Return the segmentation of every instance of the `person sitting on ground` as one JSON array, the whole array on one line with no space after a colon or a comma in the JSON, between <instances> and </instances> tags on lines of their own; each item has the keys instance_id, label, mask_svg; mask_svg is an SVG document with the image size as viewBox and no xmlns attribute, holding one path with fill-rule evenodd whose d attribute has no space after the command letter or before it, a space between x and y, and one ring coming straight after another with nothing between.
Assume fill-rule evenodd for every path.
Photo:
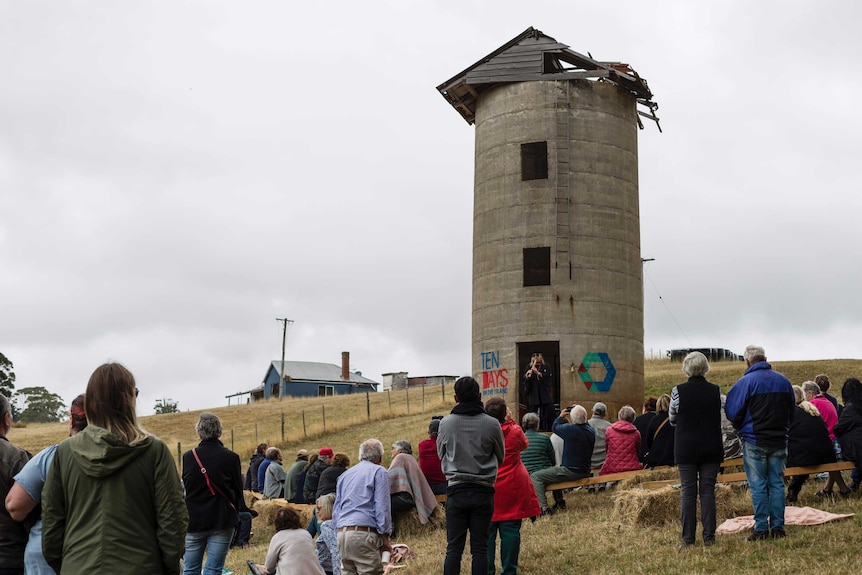
<instances>
[{"instance_id":1,"label":"person sitting on ground","mask_svg":"<svg viewBox=\"0 0 862 575\"><path fill-rule=\"evenodd\" d=\"M647 448L645 439L649 425L656 414L656 409L657 397L651 396L644 401L642 414L636 417L633 423L639 432L642 440L641 443L639 455L640 460L643 462Z\"/></svg>"},{"instance_id":2,"label":"person sitting on ground","mask_svg":"<svg viewBox=\"0 0 862 575\"><path fill-rule=\"evenodd\" d=\"M725 410L727 395L722 393L721 398L721 426L724 455L724 460L742 458L742 445L736 430L726 415Z\"/></svg>"},{"instance_id":3,"label":"person sitting on ground","mask_svg":"<svg viewBox=\"0 0 862 575\"><path fill-rule=\"evenodd\" d=\"M644 468L639 458L641 438L637 429L633 423L636 413L633 407L626 405L621 408L618 413L618 420L608 427L605 437L607 455L604 463L601 468L600 475L635 470Z\"/></svg>"},{"instance_id":4,"label":"person sitting on ground","mask_svg":"<svg viewBox=\"0 0 862 575\"><path fill-rule=\"evenodd\" d=\"M14 476L15 482L10 489L5 501L6 509L13 520L19 522L24 522L41 501L41 493L58 444L54 444L41 451L26 463L19 473ZM53 575L53 571L45 560L42 553L41 520L40 515L30 529L24 555L24 574ZM84 410L85 397L82 393L72 401L69 413L69 437L73 436L88 426Z\"/></svg>"},{"instance_id":5,"label":"person sitting on ground","mask_svg":"<svg viewBox=\"0 0 862 575\"><path fill-rule=\"evenodd\" d=\"M309 534L301 525L301 520L297 512L290 508L281 508L274 517L273 522L276 532L271 540L264 564L257 567L266 575L324 575L324 571L319 562L316 554L314 542Z\"/></svg>"},{"instance_id":6,"label":"person sitting on ground","mask_svg":"<svg viewBox=\"0 0 862 575\"><path fill-rule=\"evenodd\" d=\"M429 437L419 442L418 447L418 452L419 466L435 495L445 495L448 484L442 470L442 465L437 450L437 438L440 421L441 418L434 418L429 424L428 432Z\"/></svg>"},{"instance_id":7,"label":"person sitting on ground","mask_svg":"<svg viewBox=\"0 0 862 575\"><path fill-rule=\"evenodd\" d=\"M793 386L796 404L788 431L787 467L802 466L813 466L835 462L836 458L828 433L827 427L817 407L806 400L803 388L799 386ZM798 475L792 477L787 489L786 502L796 502L804 482L808 479L808 475ZM842 491L849 493L845 485Z\"/></svg>"},{"instance_id":8,"label":"person sitting on ground","mask_svg":"<svg viewBox=\"0 0 862 575\"><path fill-rule=\"evenodd\" d=\"M553 423L553 432L563 438L564 442L562 461L562 466L555 466L534 472L531 477L541 509L541 515L549 515L552 511L548 506L545 488L548 484L577 480L590 476L591 472L590 461L593 452L595 440L595 432L592 427L587 424L587 414L584 406L576 405L562 411ZM566 509L564 505L555 505L555 510ZM569 424L569 415L573 421Z\"/></svg>"},{"instance_id":9,"label":"person sitting on ground","mask_svg":"<svg viewBox=\"0 0 862 575\"><path fill-rule=\"evenodd\" d=\"M336 494L332 492L318 498L316 508L317 517L320 522L319 527L320 535L316 541L316 551L319 563L327 575L341 575L341 560L337 543L337 534L331 520Z\"/></svg>"},{"instance_id":10,"label":"person sitting on ground","mask_svg":"<svg viewBox=\"0 0 862 575\"><path fill-rule=\"evenodd\" d=\"M319 450L317 459L308 470L305 479L303 495L306 502L315 502L317 490L321 473L331 464L334 453L332 449L328 447L324 447Z\"/></svg>"},{"instance_id":11,"label":"person sitting on ground","mask_svg":"<svg viewBox=\"0 0 862 575\"><path fill-rule=\"evenodd\" d=\"M415 507L418 512L420 523L426 524L430 515L434 512L437 504L434 494L412 454L412 446L408 440L398 440L392 446L392 460L388 469L390 486L391 508L392 512L409 510Z\"/></svg>"},{"instance_id":12,"label":"person sitting on ground","mask_svg":"<svg viewBox=\"0 0 862 575\"><path fill-rule=\"evenodd\" d=\"M301 448L297 453L295 461L286 472L284 488L285 492L283 497L290 502L295 502L297 490L297 484L299 475L307 464L309 458L307 450Z\"/></svg>"},{"instance_id":13,"label":"person sitting on ground","mask_svg":"<svg viewBox=\"0 0 862 575\"><path fill-rule=\"evenodd\" d=\"M647 442L647 453L645 457L645 467L674 466L674 458L675 432L672 426L668 424L668 413L671 397L666 394L662 394L657 401L657 414L650 423L647 430L647 437L643 439Z\"/></svg>"},{"instance_id":14,"label":"person sitting on ground","mask_svg":"<svg viewBox=\"0 0 862 575\"><path fill-rule=\"evenodd\" d=\"M848 486L851 491L857 491L862 474L862 383L856 378L847 378L842 387L842 400L844 404L844 408L834 431L840 443L844 459L855 463L855 468L852 476L853 482Z\"/></svg>"},{"instance_id":15,"label":"person sitting on ground","mask_svg":"<svg viewBox=\"0 0 862 575\"><path fill-rule=\"evenodd\" d=\"M823 396L833 404L839 417L843 408L843 407L838 401L836 397L828 393L831 385L829 377L825 374L820 374L815 377L814 381L820 389Z\"/></svg>"},{"instance_id":16,"label":"person sitting on ground","mask_svg":"<svg viewBox=\"0 0 862 575\"><path fill-rule=\"evenodd\" d=\"M272 447L267 450L267 458L271 461L266 471L264 489L263 493L264 499L275 499L284 497L286 474L282 464L282 454L279 448Z\"/></svg>"},{"instance_id":17,"label":"person sitting on ground","mask_svg":"<svg viewBox=\"0 0 862 575\"><path fill-rule=\"evenodd\" d=\"M251 458L245 480L244 489L256 492L262 492L263 486L259 486L257 480L257 474L260 465L265 458L265 453L268 446L266 443L262 443L257 446Z\"/></svg>"},{"instance_id":18,"label":"person sitting on ground","mask_svg":"<svg viewBox=\"0 0 862 575\"><path fill-rule=\"evenodd\" d=\"M500 397L493 397L484 404L486 413L500 421L504 438L505 454L502 462L498 468L497 480L494 486L494 510L491 521L488 544L488 572L495 573L496 538L499 531L500 540L501 574L517 573L521 541L520 531L523 518L539 516L541 509L532 487L532 482L529 474L521 459L521 454L527 447L528 443L525 434L513 419L504 399Z\"/></svg>"},{"instance_id":19,"label":"person sitting on ground","mask_svg":"<svg viewBox=\"0 0 862 575\"><path fill-rule=\"evenodd\" d=\"M607 408L605 404L601 402L596 402L592 408L592 416L587 423L594 429L596 438L593 453L591 459L591 469L600 469L604 463L606 457L605 436L605 432L612 424L604 418L607 416Z\"/></svg>"}]
</instances>

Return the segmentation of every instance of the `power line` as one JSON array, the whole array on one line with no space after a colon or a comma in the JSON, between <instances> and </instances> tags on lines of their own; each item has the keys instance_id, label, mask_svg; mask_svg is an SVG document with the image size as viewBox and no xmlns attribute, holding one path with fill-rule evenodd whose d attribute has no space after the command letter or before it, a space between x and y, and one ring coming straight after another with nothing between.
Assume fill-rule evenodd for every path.
<instances>
[{"instance_id":1,"label":"power line","mask_svg":"<svg viewBox=\"0 0 862 575\"><path fill-rule=\"evenodd\" d=\"M649 274L648 270L645 266L644 271L650 283L653 287L659 299L663 305L669 315L680 331L684 336L688 342L690 346L692 345L691 341L689 337L678 322L663 298L656 286L654 282Z\"/></svg>"}]
</instances>

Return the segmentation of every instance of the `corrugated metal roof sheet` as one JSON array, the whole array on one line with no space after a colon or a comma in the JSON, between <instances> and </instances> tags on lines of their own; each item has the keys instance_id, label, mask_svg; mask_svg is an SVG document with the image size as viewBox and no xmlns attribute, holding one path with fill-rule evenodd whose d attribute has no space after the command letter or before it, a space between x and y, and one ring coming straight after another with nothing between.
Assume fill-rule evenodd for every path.
<instances>
[{"instance_id":1,"label":"corrugated metal roof sheet","mask_svg":"<svg viewBox=\"0 0 862 575\"><path fill-rule=\"evenodd\" d=\"M284 361L285 367L284 374L294 380L332 382L343 383L341 366L327 363L294 361ZM350 372L349 383L378 385L378 383L355 373ZM272 361L272 367L277 373L281 373L281 361Z\"/></svg>"}]
</instances>

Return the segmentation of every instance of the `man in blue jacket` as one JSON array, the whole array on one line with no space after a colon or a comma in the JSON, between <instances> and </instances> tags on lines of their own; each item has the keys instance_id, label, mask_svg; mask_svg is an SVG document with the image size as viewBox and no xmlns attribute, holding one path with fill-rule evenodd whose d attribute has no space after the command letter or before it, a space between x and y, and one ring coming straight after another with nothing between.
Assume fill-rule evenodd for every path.
<instances>
[{"instance_id":1,"label":"man in blue jacket","mask_svg":"<svg viewBox=\"0 0 862 575\"><path fill-rule=\"evenodd\" d=\"M725 409L726 415L738 432L743 444L743 463L750 489L754 509L755 527L748 540L755 541L770 538L781 538L785 537L784 522L784 506L785 502L784 479L787 451L787 434L795 403L792 385L784 375L772 370L762 347L748 346L744 353L747 368L744 376L737 381L728 392Z\"/></svg>"}]
</instances>

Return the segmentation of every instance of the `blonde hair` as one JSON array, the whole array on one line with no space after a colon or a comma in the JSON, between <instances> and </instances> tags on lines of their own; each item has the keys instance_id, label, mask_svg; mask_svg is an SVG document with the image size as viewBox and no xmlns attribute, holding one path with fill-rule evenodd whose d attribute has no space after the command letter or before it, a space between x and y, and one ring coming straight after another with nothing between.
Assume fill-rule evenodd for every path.
<instances>
[{"instance_id":1,"label":"blonde hair","mask_svg":"<svg viewBox=\"0 0 862 575\"><path fill-rule=\"evenodd\" d=\"M324 495L317 499L318 511L318 518L322 521L328 520L332 518L334 503L336 498L336 494L333 493Z\"/></svg>"}]
</instances>

